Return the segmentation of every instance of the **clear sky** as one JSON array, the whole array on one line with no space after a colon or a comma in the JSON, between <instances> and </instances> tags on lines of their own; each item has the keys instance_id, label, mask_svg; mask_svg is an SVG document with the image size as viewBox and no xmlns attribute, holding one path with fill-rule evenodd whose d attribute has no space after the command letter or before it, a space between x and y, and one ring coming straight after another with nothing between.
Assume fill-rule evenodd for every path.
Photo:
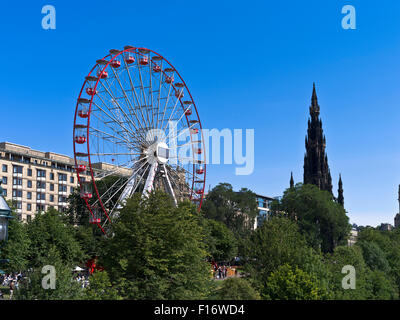
<instances>
[{"instance_id":1,"label":"clear sky","mask_svg":"<svg viewBox=\"0 0 400 320\"><path fill-rule=\"evenodd\" d=\"M185 80L196 102L204 128L255 128L255 170L251 176L235 176L235 165L208 166L207 185L215 186L219 182L230 182L236 189L246 187L261 195L278 196L288 187L291 170L296 182L301 182L303 173L304 142L313 81L316 85L327 144L327 153L336 195L338 175L342 174L345 204L352 223L375 226L382 222L393 223L393 217L398 210L397 191L400 183L399 92L400 58L400 0L374 1L370 0L246 1L50 1L3 2L0 17L0 58L2 62L0 81L1 129L0 140L26 145L36 149L72 155L72 131L75 102L84 78L97 59L107 54L108 50L130 44L154 49L173 63ZM56 30L43 30L41 9L46 3L56 7ZM356 30L343 30L341 8L348 3L356 8Z\"/></svg>"}]
</instances>

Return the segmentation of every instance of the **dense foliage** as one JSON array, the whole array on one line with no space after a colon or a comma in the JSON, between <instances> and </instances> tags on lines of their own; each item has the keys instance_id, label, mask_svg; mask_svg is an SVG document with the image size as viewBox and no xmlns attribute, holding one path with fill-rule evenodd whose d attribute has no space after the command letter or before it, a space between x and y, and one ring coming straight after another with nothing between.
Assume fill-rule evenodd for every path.
<instances>
[{"instance_id":1,"label":"dense foliage","mask_svg":"<svg viewBox=\"0 0 400 320\"><path fill-rule=\"evenodd\" d=\"M83 205L76 195L70 197L71 209L65 214L51 209L26 224L12 218L9 228L9 240L0 252L0 258L11 260L0 267L7 272L23 272L27 277L20 281L19 288L14 294L15 299L217 299L274 299L281 300L308 299L399 299L400 277L400 230L382 231L369 227L361 228L356 244L349 247L346 242L349 231L348 219L344 211L329 194L307 185L299 185L286 191L281 200L274 203L272 215L256 231L251 228L256 212L257 205L252 192L246 189L234 193L230 184L220 184L209 193L201 214L190 202L180 202L177 208L167 194L154 191L148 199L137 195L128 200L113 223L111 237L104 237L96 227L87 223L88 216L84 211ZM88 287L82 288L72 277L72 269L78 265L85 267L85 261L98 256L98 263L105 269L90 276ZM211 261L237 263L237 255L242 265L239 277L215 281L211 277ZM54 266L56 273L56 289L43 289L42 284L43 277L42 268L47 265ZM344 288L343 283L348 265L354 268L355 289Z\"/></svg>"}]
</instances>

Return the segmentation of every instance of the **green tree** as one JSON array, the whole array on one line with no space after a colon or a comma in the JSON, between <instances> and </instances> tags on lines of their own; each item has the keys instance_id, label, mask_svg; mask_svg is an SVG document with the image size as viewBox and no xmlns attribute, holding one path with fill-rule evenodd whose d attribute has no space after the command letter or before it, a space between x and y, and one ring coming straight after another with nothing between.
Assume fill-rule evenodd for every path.
<instances>
[{"instance_id":1,"label":"green tree","mask_svg":"<svg viewBox=\"0 0 400 320\"><path fill-rule=\"evenodd\" d=\"M210 264L206 262L207 253L205 249L204 238L204 231L201 225L201 217L194 206L188 202L180 203L177 208L169 196L160 192L152 192L149 198L143 198L137 194L127 201L125 207L121 209L118 218L113 225L114 236L107 241L106 253L102 258L104 267L108 272L113 283L119 287L120 295L129 299L200 299L209 296L209 287L212 281L210 274Z\"/></svg>"},{"instance_id":2,"label":"green tree","mask_svg":"<svg viewBox=\"0 0 400 320\"><path fill-rule=\"evenodd\" d=\"M17 271L23 271L27 269L29 261L28 257L30 246L30 240L27 233L26 227L17 217L15 213L13 213L13 218L9 220L9 224L8 239L7 243L1 248L0 253L0 259L8 259L9 263L2 265L1 264L1 268L10 273Z\"/></svg>"},{"instance_id":3,"label":"green tree","mask_svg":"<svg viewBox=\"0 0 400 320\"><path fill-rule=\"evenodd\" d=\"M359 241L355 244L362 249L363 256L366 263L368 267L372 270L380 270L388 274L391 270L390 266L385 254L381 248L374 242L366 241Z\"/></svg>"},{"instance_id":4,"label":"green tree","mask_svg":"<svg viewBox=\"0 0 400 320\"><path fill-rule=\"evenodd\" d=\"M41 262L44 266L39 266L29 270L26 279L20 281L19 288L15 292L15 300L72 300L81 299L83 296L83 290L77 282L72 279L72 268L66 264L61 257L59 249L55 245L51 245L45 256L42 257ZM43 282L48 282L43 278L50 273L42 273L42 268L45 266L53 266L55 269L55 288L44 287Z\"/></svg>"},{"instance_id":5,"label":"green tree","mask_svg":"<svg viewBox=\"0 0 400 320\"><path fill-rule=\"evenodd\" d=\"M261 298L260 294L253 288L250 282L245 279L241 278L229 278L221 282L221 284L212 297L213 300L260 300Z\"/></svg>"},{"instance_id":6,"label":"green tree","mask_svg":"<svg viewBox=\"0 0 400 320\"><path fill-rule=\"evenodd\" d=\"M96 271L90 276L89 281L89 287L85 289L84 299L91 300L118 300L122 299L118 294L117 290L112 285L107 272L105 271Z\"/></svg>"},{"instance_id":7,"label":"green tree","mask_svg":"<svg viewBox=\"0 0 400 320\"><path fill-rule=\"evenodd\" d=\"M231 261L237 254L237 241L233 234L233 232L227 228L225 224L214 220L205 218L203 221L206 234L205 241L207 246L207 250L210 254L210 258L215 261L221 262L222 261Z\"/></svg>"},{"instance_id":8,"label":"green tree","mask_svg":"<svg viewBox=\"0 0 400 320\"><path fill-rule=\"evenodd\" d=\"M78 241L74 237L75 233L74 229L67 221L66 217L51 207L47 212L36 215L35 219L28 223L26 227L30 242L28 258L29 258L29 267L36 268L40 268L47 263L48 254L51 249L57 251L57 257L59 257L63 264L71 268L75 266L86 258L83 251L80 246Z\"/></svg>"},{"instance_id":9,"label":"green tree","mask_svg":"<svg viewBox=\"0 0 400 320\"><path fill-rule=\"evenodd\" d=\"M327 255L327 263L329 267L331 276L330 283L330 288L332 291L334 299L353 300L358 300L367 299L370 295L366 280L369 269L365 263L361 248L356 246L346 247L348 246L337 246L333 253ZM342 272L344 266L353 266L355 270L356 289L344 289L342 286L342 281L346 274Z\"/></svg>"},{"instance_id":10,"label":"green tree","mask_svg":"<svg viewBox=\"0 0 400 320\"><path fill-rule=\"evenodd\" d=\"M213 219L224 223L229 229L233 231L236 237L240 238L248 235L254 224L254 220L258 213L256 199L256 195L248 189L243 188L239 191L235 192L230 184L226 183L221 183L212 189L208 194L202 206L202 209L206 218Z\"/></svg>"},{"instance_id":11,"label":"green tree","mask_svg":"<svg viewBox=\"0 0 400 320\"><path fill-rule=\"evenodd\" d=\"M262 292L263 297L267 299L278 300L320 300L325 298L328 294L324 288L319 288L319 282L316 277L305 272L297 267L293 267L287 264L284 264L275 271L271 273Z\"/></svg>"},{"instance_id":12,"label":"green tree","mask_svg":"<svg viewBox=\"0 0 400 320\"><path fill-rule=\"evenodd\" d=\"M303 185L299 183L293 188L287 189L279 203L274 203L273 210L278 214L285 213L291 218L297 221L301 232L306 238L309 245L316 249L320 249L324 252L332 252L337 245L345 245L351 228L345 211L341 205L334 201L333 197L329 192L320 190L315 185Z\"/></svg>"},{"instance_id":13,"label":"green tree","mask_svg":"<svg viewBox=\"0 0 400 320\"><path fill-rule=\"evenodd\" d=\"M301 263L306 243L303 236L299 232L296 223L284 217L272 217L263 223L261 227L257 228L251 236L247 246L245 261L245 271L251 275L251 277L261 282L265 282L271 272L275 271L280 265L287 263L291 265L297 265Z\"/></svg>"},{"instance_id":14,"label":"green tree","mask_svg":"<svg viewBox=\"0 0 400 320\"><path fill-rule=\"evenodd\" d=\"M387 300L398 300L399 296L399 291L397 286L393 278L380 270L368 270L368 272L366 275L366 280L367 286L369 293L366 299Z\"/></svg>"},{"instance_id":15,"label":"green tree","mask_svg":"<svg viewBox=\"0 0 400 320\"><path fill-rule=\"evenodd\" d=\"M261 227L256 229L250 238L247 244L246 248L244 271L259 290L262 290L265 286L271 273L275 271L283 264L287 264L293 267L298 267L304 271L316 277L319 281L318 285L321 290L327 289L329 284L328 269L326 266L321 253L307 246L304 236L300 234L297 223L289 219L282 216L274 216L265 221Z\"/></svg>"}]
</instances>

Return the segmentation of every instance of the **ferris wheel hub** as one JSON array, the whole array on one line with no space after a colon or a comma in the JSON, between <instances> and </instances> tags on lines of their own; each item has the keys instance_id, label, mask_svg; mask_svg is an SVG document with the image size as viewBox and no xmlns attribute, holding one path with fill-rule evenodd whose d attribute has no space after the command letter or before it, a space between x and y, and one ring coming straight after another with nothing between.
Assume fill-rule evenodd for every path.
<instances>
[{"instance_id":1,"label":"ferris wheel hub","mask_svg":"<svg viewBox=\"0 0 400 320\"><path fill-rule=\"evenodd\" d=\"M168 162L169 158L169 150L168 145L164 142L155 142L147 148L144 152L145 156L147 156L147 162L150 164L156 163L156 162L160 164L165 164Z\"/></svg>"}]
</instances>

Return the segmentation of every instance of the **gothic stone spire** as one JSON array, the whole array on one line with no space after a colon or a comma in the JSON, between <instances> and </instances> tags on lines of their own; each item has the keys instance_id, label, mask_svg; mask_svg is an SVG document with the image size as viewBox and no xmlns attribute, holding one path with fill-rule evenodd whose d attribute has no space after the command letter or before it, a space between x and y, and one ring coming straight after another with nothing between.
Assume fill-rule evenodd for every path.
<instances>
[{"instance_id":1,"label":"gothic stone spire","mask_svg":"<svg viewBox=\"0 0 400 320\"><path fill-rule=\"evenodd\" d=\"M322 127L322 122L319 117L320 109L318 101L314 82L311 101L311 105L309 109L310 113L310 118L308 121L308 128L305 142L306 152L304 159L304 169L303 184L314 184L322 190L329 191L332 195L332 183L327 156L325 152L326 142Z\"/></svg>"},{"instance_id":2,"label":"gothic stone spire","mask_svg":"<svg viewBox=\"0 0 400 320\"><path fill-rule=\"evenodd\" d=\"M293 188L294 187L294 183L293 174L291 171L290 185L290 188Z\"/></svg>"},{"instance_id":3,"label":"gothic stone spire","mask_svg":"<svg viewBox=\"0 0 400 320\"><path fill-rule=\"evenodd\" d=\"M342 205L343 208L344 206L344 202L343 189L343 185L341 177L341 174L339 174L338 191L338 197L337 199L338 203Z\"/></svg>"}]
</instances>

